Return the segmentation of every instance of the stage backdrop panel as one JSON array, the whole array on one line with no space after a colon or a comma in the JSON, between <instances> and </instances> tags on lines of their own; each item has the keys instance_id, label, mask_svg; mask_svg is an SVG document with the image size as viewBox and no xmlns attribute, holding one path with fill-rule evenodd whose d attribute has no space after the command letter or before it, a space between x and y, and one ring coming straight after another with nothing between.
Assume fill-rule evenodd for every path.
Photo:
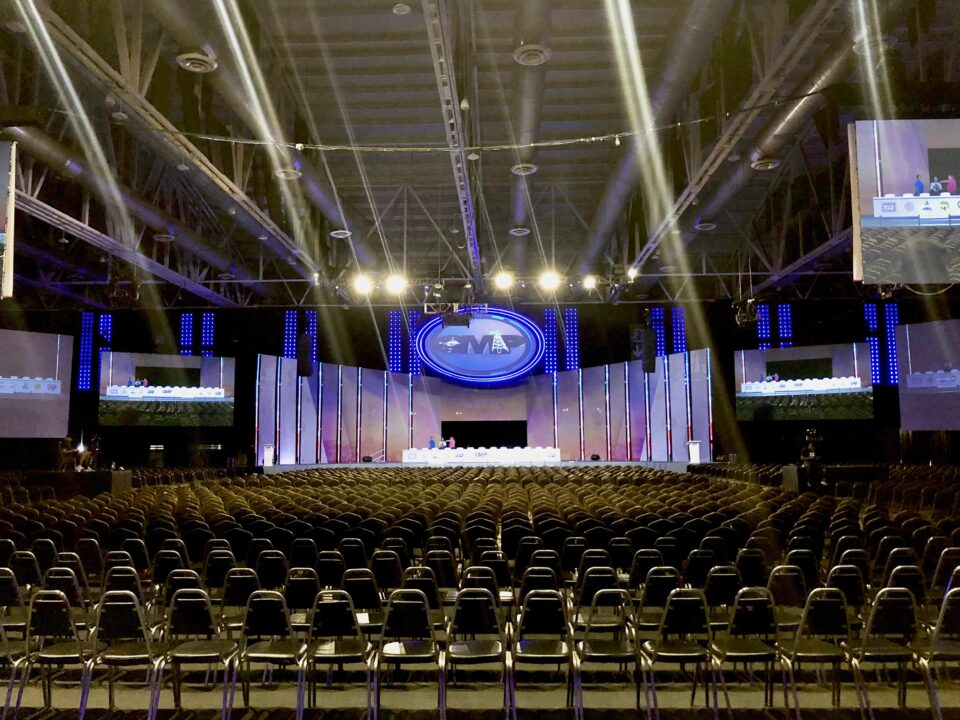
<instances>
[{"instance_id":1,"label":"stage backdrop panel","mask_svg":"<svg viewBox=\"0 0 960 720\"><path fill-rule=\"evenodd\" d=\"M323 362L320 366L321 378L321 462L337 463L338 454L337 450L339 421L338 409L340 400L339 374L340 366Z\"/></svg>"},{"instance_id":2,"label":"stage backdrop panel","mask_svg":"<svg viewBox=\"0 0 960 720\"><path fill-rule=\"evenodd\" d=\"M257 379L257 417L256 460L257 464L262 464L264 460L263 446L267 444L276 446L276 400L278 357L262 355L259 358L259 375Z\"/></svg>"},{"instance_id":3,"label":"stage backdrop panel","mask_svg":"<svg viewBox=\"0 0 960 720\"><path fill-rule=\"evenodd\" d=\"M582 460L580 445L580 414L579 373L574 371L557 372L557 420L559 448L562 460Z\"/></svg>"},{"instance_id":4,"label":"stage backdrop panel","mask_svg":"<svg viewBox=\"0 0 960 720\"><path fill-rule=\"evenodd\" d=\"M599 366L582 369L581 373L583 405L582 418L583 426L582 430L583 436L584 457L589 460L594 454L599 455L601 460L608 460L607 444L606 399L607 392L606 381L607 366Z\"/></svg>"},{"instance_id":5,"label":"stage backdrop panel","mask_svg":"<svg viewBox=\"0 0 960 720\"><path fill-rule=\"evenodd\" d=\"M299 437L299 444L298 463L308 464L317 462L319 415L320 406L319 375L315 365L310 376L299 378L300 406Z\"/></svg>"},{"instance_id":6,"label":"stage backdrop panel","mask_svg":"<svg viewBox=\"0 0 960 720\"><path fill-rule=\"evenodd\" d=\"M426 448L431 435L439 441L441 427L440 423L443 391L445 383L437 378L433 378L425 376L414 376L412 380L413 398L413 448Z\"/></svg>"},{"instance_id":7,"label":"stage backdrop panel","mask_svg":"<svg viewBox=\"0 0 960 720\"><path fill-rule=\"evenodd\" d=\"M669 454L667 438L667 395L665 357L656 357L656 372L648 375L647 379L648 397L649 395L650 441L653 461L667 461L671 459Z\"/></svg>"},{"instance_id":8,"label":"stage backdrop panel","mask_svg":"<svg viewBox=\"0 0 960 720\"><path fill-rule=\"evenodd\" d=\"M527 432L528 444L532 447L555 447L554 382L554 374L540 374L532 376L526 385L527 405Z\"/></svg>"},{"instance_id":9,"label":"stage backdrop panel","mask_svg":"<svg viewBox=\"0 0 960 720\"><path fill-rule=\"evenodd\" d=\"M693 430L693 439L700 441L701 460L705 462L712 462L712 399L710 395L710 349L702 349L689 352L690 372L691 422Z\"/></svg>"},{"instance_id":10,"label":"stage backdrop panel","mask_svg":"<svg viewBox=\"0 0 960 720\"><path fill-rule=\"evenodd\" d=\"M384 382L385 372L380 370L361 369L362 379L361 389L360 444L360 457L367 456L380 459L384 456L384 414L385 400L384 396L385 388Z\"/></svg>"},{"instance_id":11,"label":"stage backdrop panel","mask_svg":"<svg viewBox=\"0 0 960 720\"><path fill-rule=\"evenodd\" d=\"M297 364L295 359L281 358L278 386L279 442L277 456L279 464L295 464L297 460L296 452L297 412Z\"/></svg>"},{"instance_id":12,"label":"stage backdrop panel","mask_svg":"<svg viewBox=\"0 0 960 720\"><path fill-rule=\"evenodd\" d=\"M341 366L341 395L340 414L341 422L340 445L340 462L347 463L353 463L361 461L358 452L359 406L359 367Z\"/></svg>"},{"instance_id":13,"label":"stage backdrop panel","mask_svg":"<svg viewBox=\"0 0 960 720\"><path fill-rule=\"evenodd\" d=\"M672 460L679 462L685 461L689 458L687 443L690 432L688 410L688 382L686 366L686 353L677 353L668 356L670 412L670 438L672 453Z\"/></svg>"},{"instance_id":14,"label":"stage backdrop panel","mask_svg":"<svg viewBox=\"0 0 960 720\"><path fill-rule=\"evenodd\" d=\"M617 363L609 365L609 423L608 430L610 441L610 460L617 461L627 460L627 435L626 426L628 409L626 403L627 391L627 363Z\"/></svg>"},{"instance_id":15,"label":"stage backdrop panel","mask_svg":"<svg viewBox=\"0 0 960 720\"><path fill-rule=\"evenodd\" d=\"M440 402L440 420L445 421L524 421L528 419L527 394L525 387L529 380L506 387L496 387L484 388L463 386L439 379L433 379L441 383Z\"/></svg>"},{"instance_id":16,"label":"stage backdrop panel","mask_svg":"<svg viewBox=\"0 0 960 720\"><path fill-rule=\"evenodd\" d=\"M409 402L410 398L410 375L403 373L392 373L387 373L387 452L386 459L390 462L398 462L402 460L402 452L409 447L410 415Z\"/></svg>"},{"instance_id":17,"label":"stage backdrop panel","mask_svg":"<svg viewBox=\"0 0 960 720\"><path fill-rule=\"evenodd\" d=\"M646 376L642 368L642 360L627 362L628 372L628 379L627 390L629 406L630 440L628 445L630 461L648 461L650 457L649 420L648 413L649 407Z\"/></svg>"}]
</instances>

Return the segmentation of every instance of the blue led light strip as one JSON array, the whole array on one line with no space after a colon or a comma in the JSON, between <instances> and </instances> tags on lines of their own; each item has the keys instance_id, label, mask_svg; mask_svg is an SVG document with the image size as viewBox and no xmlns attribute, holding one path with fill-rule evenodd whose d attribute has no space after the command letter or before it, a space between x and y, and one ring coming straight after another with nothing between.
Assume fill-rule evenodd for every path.
<instances>
[{"instance_id":1,"label":"blue led light strip","mask_svg":"<svg viewBox=\"0 0 960 720\"><path fill-rule=\"evenodd\" d=\"M284 318L283 358L296 359L297 355L297 310L286 310Z\"/></svg>"},{"instance_id":2,"label":"blue led light strip","mask_svg":"<svg viewBox=\"0 0 960 720\"><path fill-rule=\"evenodd\" d=\"M318 361L318 315L316 310L307 310L304 314L306 322L306 332L311 336L311 363L316 364Z\"/></svg>"},{"instance_id":3,"label":"blue led light strip","mask_svg":"<svg viewBox=\"0 0 960 720\"><path fill-rule=\"evenodd\" d=\"M565 357L565 370L575 370L580 368L579 338L578 323L578 310L574 307L565 308L564 315L566 348Z\"/></svg>"},{"instance_id":4,"label":"blue led light strip","mask_svg":"<svg viewBox=\"0 0 960 720\"><path fill-rule=\"evenodd\" d=\"M687 343L685 327L685 311L683 307L673 307L671 310L672 332L672 344L674 353L686 352L687 348Z\"/></svg>"},{"instance_id":5,"label":"blue led light strip","mask_svg":"<svg viewBox=\"0 0 960 720\"><path fill-rule=\"evenodd\" d=\"M784 348L793 346L792 321L792 311L790 303L782 303L777 305L778 330L780 341L780 347Z\"/></svg>"},{"instance_id":6,"label":"blue led light strip","mask_svg":"<svg viewBox=\"0 0 960 720\"><path fill-rule=\"evenodd\" d=\"M887 383L890 385L899 385L899 376L896 337L896 327L899 323L899 318L898 305L895 303L885 303L884 309L886 332L887 366Z\"/></svg>"},{"instance_id":7,"label":"blue led light strip","mask_svg":"<svg viewBox=\"0 0 960 720\"><path fill-rule=\"evenodd\" d=\"M180 348L179 353L182 355L192 355L193 337L193 312L183 312L181 315L179 344Z\"/></svg>"},{"instance_id":8,"label":"blue led light strip","mask_svg":"<svg viewBox=\"0 0 960 720\"><path fill-rule=\"evenodd\" d=\"M665 312L663 307L654 307L651 312L652 324L656 339L656 356L661 357L666 356L665 319Z\"/></svg>"},{"instance_id":9,"label":"blue led light strip","mask_svg":"<svg viewBox=\"0 0 960 720\"><path fill-rule=\"evenodd\" d=\"M408 336L409 340L408 351L408 372L412 375L422 375L422 366L420 356L418 352L416 340L420 317L420 312L412 310L408 312Z\"/></svg>"},{"instance_id":10,"label":"blue led light strip","mask_svg":"<svg viewBox=\"0 0 960 720\"><path fill-rule=\"evenodd\" d=\"M872 334L878 332L878 314L877 305L874 303L868 303L864 305L864 317L867 327L868 333Z\"/></svg>"},{"instance_id":11,"label":"blue led light strip","mask_svg":"<svg viewBox=\"0 0 960 720\"><path fill-rule=\"evenodd\" d=\"M771 335L771 325L770 308L768 304L760 304L756 306L757 316L757 335L759 342L757 347L761 350L765 350L770 349L771 345L770 341Z\"/></svg>"},{"instance_id":12,"label":"blue led light strip","mask_svg":"<svg viewBox=\"0 0 960 720\"><path fill-rule=\"evenodd\" d=\"M77 390L91 390L93 344L94 336L94 312L83 312L81 318L79 365L77 379Z\"/></svg>"},{"instance_id":13,"label":"blue led light strip","mask_svg":"<svg viewBox=\"0 0 960 720\"><path fill-rule=\"evenodd\" d=\"M388 370L391 372L402 372L403 366L403 353L404 349L402 332L403 326L403 313L399 310L391 310L388 315Z\"/></svg>"},{"instance_id":14,"label":"blue led light strip","mask_svg":"<svg viewBox=\"0 0 960 720\"><path fill-rule=\"evenodd\" d=\"M213 353L214 337L214 313L210 312L204 312L201 316L201 355L205 357L212 357Z\"/></svg>"},{"instance_id":15,"label":"blue led light strip","mask_svg":"<svg viewBox=\"0 0 960 720\"><path fill-rule=\"evenodd\" d=\"M555 308L549 307L544 310L544 317L543 330L545 341L544 368L544 372L548 374L554 373L558 370L557 347L557 316Z\"/></svg>"}]
</instances>

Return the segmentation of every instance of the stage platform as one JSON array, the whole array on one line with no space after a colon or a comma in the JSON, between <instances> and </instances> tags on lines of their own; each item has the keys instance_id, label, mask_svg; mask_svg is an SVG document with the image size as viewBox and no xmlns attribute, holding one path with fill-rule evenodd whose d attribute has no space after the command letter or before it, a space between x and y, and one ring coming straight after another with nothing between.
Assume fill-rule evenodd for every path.
<instances>
[{"instance_id":1,"label":"stage platform","mask_svg":"<svg viewBox=\"0 0 960 720\"><path fill-rule=\"evenodd\" d=\"M272 475L290 471L311 469L360 468L373 469L387 467L393 468L404 467L515 467L494 463L487 464L473 463L458 465L429 466L425 463L421 464L415 464L399 462L376 462L372 463L296 464L265 466L255 466L247 469L259 474ZM562 461L544 467L555 468L585 466L630 466L659 469L674 472L696 472L697 465L690 464L685 462L632 461ZM243 468L237 470L242 473Z\"/></svg>"}]
</instances>

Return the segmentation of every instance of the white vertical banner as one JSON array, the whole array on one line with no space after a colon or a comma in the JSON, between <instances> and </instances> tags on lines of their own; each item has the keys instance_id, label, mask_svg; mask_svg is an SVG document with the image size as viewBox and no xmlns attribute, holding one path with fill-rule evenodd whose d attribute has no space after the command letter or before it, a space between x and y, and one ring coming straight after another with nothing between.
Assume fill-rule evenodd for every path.
<instances>
[{"instance_id":1,"label":"white vertical banner","mask_svg":"<svg viewBox=\"0 0 960 720\"><path fill-rule=\"evenodd\" d=\"M13 297L14 271L14 219L15 197L15 171L16 143L8 142L0 142L0 298Z\"/></svg>"}]
</instances>

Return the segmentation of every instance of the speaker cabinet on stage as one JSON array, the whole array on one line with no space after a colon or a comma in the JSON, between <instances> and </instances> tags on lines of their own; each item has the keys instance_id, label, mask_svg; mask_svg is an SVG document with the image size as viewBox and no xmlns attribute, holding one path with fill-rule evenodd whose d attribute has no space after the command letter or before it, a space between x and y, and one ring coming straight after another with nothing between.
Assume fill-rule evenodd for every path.
<instances>
[{"instance_id":1,"label":"speaker cabinet on stage","mask_svg":"<svg viewBox=\"0 0 960 720\"><path fill-rule=\"evenodd\" d=\"M649 328L645 328L641 330L640 340L641 338L641 354L642 368L644 372L650 374L656 372L656 334L654 330Z\"/></svg>"},{"instance_id":2,"label":"speaker cabinet on stage","mask_svg":"<svg viewBox=\"0 0 960 720\"><path fill-rule=\"evenodd\" d=\"M297 374L301 377L308 377L312 375L312 336L305 332L298 337L297 344Z\"/></svg>"}]
</instances>

